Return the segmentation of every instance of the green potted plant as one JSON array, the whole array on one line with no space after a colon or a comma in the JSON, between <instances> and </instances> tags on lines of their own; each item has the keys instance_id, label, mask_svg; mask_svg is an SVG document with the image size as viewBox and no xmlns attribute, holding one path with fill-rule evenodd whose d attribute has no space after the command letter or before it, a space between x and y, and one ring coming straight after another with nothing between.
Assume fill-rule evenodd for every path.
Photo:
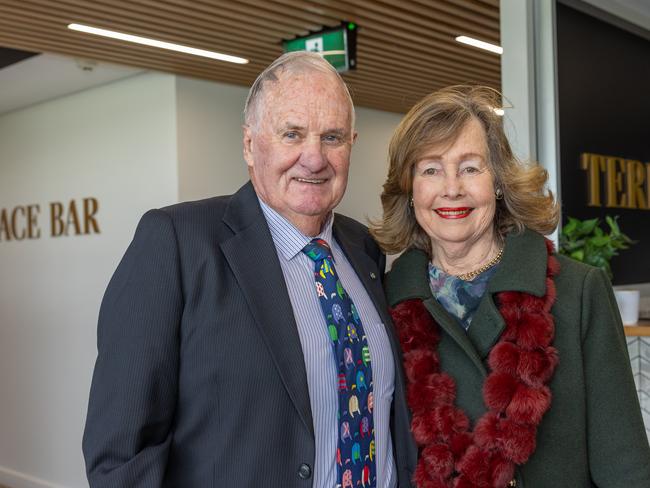
<instances>
[{"instance_id":1,"label":"green potted plant","mask_svg":"<svg viewBox=\"0 0 650 488\"><path fill-rule=\"evenodd\" d=\"M613 276L610 263L611 259L618 254L620 250L626 249L635 242L622 232L617 222L618 217L605 216L605 220L609 228L607 232L600 227L600 218L584 220L568 217L568 222L562 228L559 238L559 253L581 262L604 269L611 281ZM639 290L614 291L624 324L629 324L638 322Z\"/></svg>"},{"instance_id":2,"label":"green potted plant","mask_svg":"<svg viewBox=\"0 0 650 488\"><path fill-rule=\"evenodd\" d=\"M618 254L620 250L626 249L634 242L626 235L622 233L617 222L618 217L605 216L605 220L609 228L609 232L604 231L600 226L600 218L581 220L568 216L568 223L562 227L560 238L559 253L581 262L604 269L611 280L613 276L610 264L611 259Z\"/></svg>"}]
</instances>

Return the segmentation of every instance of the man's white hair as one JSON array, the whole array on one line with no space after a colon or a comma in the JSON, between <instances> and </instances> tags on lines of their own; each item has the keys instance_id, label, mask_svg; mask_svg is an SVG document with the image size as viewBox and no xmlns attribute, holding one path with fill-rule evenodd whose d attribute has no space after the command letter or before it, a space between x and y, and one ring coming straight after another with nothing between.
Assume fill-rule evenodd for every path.
<instances>
[{"instance_id":1,"label":"man's white hair","mask_svg":"<svg viewBox=\"0 0 650 488\"><path fill-rule=\"evenodd\" d=\"M350 106L351 120L351 127L354 131L355 115L353 102L347 86L335 68L318 53L303 51L296 51L286 53L279 57L260 73L249 90L244 109L244 121L247 126L254 128L259 121L259 116L264 100L264 92L267 83L275 83L279 81L278 71L287 74L296 74L311 71L318 71L335 76L340 83Z\"/></svg>"}]
</instances>

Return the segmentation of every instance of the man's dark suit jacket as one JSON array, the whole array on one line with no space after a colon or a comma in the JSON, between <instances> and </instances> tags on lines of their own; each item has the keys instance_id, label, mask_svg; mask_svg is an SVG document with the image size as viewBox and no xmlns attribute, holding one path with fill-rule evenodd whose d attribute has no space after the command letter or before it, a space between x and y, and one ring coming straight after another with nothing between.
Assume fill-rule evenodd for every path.
<instances>
[{"instance_id":1,"label":"man's dark suit jacket","mask_svg":"<svg viewBox=\"0 0 650 488\"><path fill-rule=\"evenodd\" d=\"M146 213L140 222L132 242L110 282L101 307L98 330L98 355L93 380L83 446L90 485L95 488L175 487L179 488L312 487L315 442L303 353L287 289L268 226L250 181L232 196L185 203ZM399 348L386 308L382 286L383 256L363 225L337 214L333 232L384 321L393 350L396 372L391 424L400 487L408 487L416 456L410 435Z\"/></svg>"}]
</instances>

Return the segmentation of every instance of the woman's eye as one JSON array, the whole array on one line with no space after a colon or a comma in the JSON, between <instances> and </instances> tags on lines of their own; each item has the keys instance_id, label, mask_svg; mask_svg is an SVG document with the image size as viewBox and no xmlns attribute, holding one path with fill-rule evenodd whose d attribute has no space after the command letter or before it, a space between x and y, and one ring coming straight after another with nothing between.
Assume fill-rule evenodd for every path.
<instances>
[{"instance_id":1,"label":"woman's eye","mask_svg":"<svg viewBox=\"0 0 650 488\"><path fill-rule=\"evenodd\" d=\"M471 166L467 166L467 167L462 168L460 172L462 174L466 174L471 175L478 174L482 171L479 168Z\"/></svg>"},{"instance_id":2,"label":"woman's eye","mask_svg":"<svg viewBox=\"0 0 650 488\"><path fill-rule=\"evenodd\" d=\"M430 167L423 169L423 175L433 176L434 175L438 174L439 170L436 168Z\"/></svg>"}]
</instances>

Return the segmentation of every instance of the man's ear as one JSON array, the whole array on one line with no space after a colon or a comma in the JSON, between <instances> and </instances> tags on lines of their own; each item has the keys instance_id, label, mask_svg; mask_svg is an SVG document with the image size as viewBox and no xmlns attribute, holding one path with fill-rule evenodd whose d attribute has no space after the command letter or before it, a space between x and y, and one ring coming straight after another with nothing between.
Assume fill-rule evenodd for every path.
<instances>
[{"instance_id":1,"label":"man's ear","mask_svg":"<svg viewBox=\"0 0 650 488\"><path fill-rule=\"evenodd\" d=\"M352 144L355 144L358 136L358 132L354 131L353 134L352 140Z\"/></svg>"},{"instance_id":2,"label":"man's ear","mask_svg":"<svg viewBox=\"0 0 650 488\"><path fill-rule=\"evenodd\" d=\"M242 125L243 133L243 155L246 162L249 167L253 166L252 146L253 142L252 141L252 131L249 125Z\"/></svg>"}]
</instances>

